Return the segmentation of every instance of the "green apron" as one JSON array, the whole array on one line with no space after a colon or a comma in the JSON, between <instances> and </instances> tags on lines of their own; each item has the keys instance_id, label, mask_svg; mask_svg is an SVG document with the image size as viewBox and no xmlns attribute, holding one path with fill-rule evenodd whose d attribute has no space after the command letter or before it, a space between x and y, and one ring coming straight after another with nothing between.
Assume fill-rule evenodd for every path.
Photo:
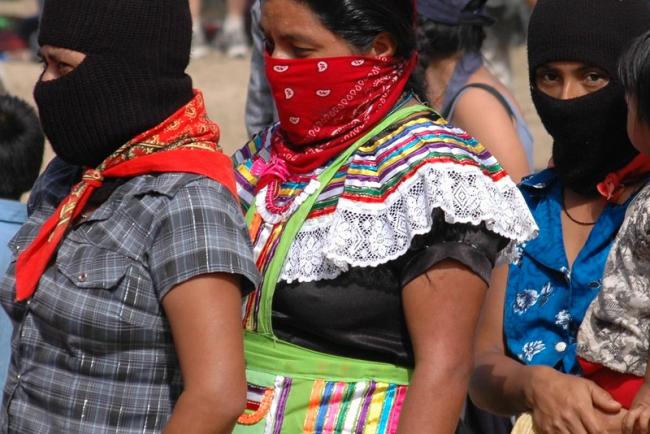
<instances>
[{"instance_id":1,"label":"green apron","mask_svg":"<svg viewBox=\"0 0 650 434\"><path fill-rule=\"evenodd\" d=\"M296 211L287 221L272 260L264 276L256 331L246 331L245 338L249 408L240 418L233 433L264 434L332 433L386 434L396 432L399 416L412 372L407 368L385 363L359 360L317 352L282 341L274 335L272 327L272 303L274 294L288 251L317 199L338 171L359 148L388 127L417 113L430 112L430 107L416 105L397 110L346 150L318 178L320 186ZM254 200L246 216L249 226L256 212Z\"/></svg>"}]
</instances>

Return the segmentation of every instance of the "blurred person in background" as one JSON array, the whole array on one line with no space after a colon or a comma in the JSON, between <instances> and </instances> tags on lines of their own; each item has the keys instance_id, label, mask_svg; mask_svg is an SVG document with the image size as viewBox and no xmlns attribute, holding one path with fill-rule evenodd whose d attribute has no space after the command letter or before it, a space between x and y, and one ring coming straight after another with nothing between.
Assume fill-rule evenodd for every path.
<instances>
[{"instance_id":1,"label":"blurred person in background","mask_svg":"<svg viewBox=\"0 0 650 434\"><path fill-rule=\"evenodd\" d=\"M192 39L191 58L196 59L201 58L207 55L210 49L207 43L202 23L202 14L203 0L189 0L192 19Z\"/></svg>"},{"instance_id":2,"label":"blurred person in background","mask_svg":"<svg viewBox=\"0 0 650 434\"><path fill-rule=\"evenodd\" d=\"M533 101L543 123L553 140L552 167L523 181L520 187L540 228L538 238L518 247L516 258L508 269L496 270L478 329L476 365L470 389L474 403L487 410L501 415L531 414L522 418L513 432L523 433L534 424L536 433L548 434L561 432L584 433L620 432L624 413L620 405L605 390L583 376L576 356L577 334L588 307L600 291L606 260L626 213L638 190L634 181L650 171L648 167L636 168L637 152L627 135L627 111L624 88L617 77L618 60L628 45L650 27L650 3L646 0L539 0L531 17L528 39L529 75Z\"/></svg>"},{"instance_id":3,"label":"blurred person in background","mask_svg":"<svg viewBox=\"0 0 650 434\"><path fill-rule=\"evenodd\" d=\"M21 196L30 190L39 173L43 159L44 147L44 138L37 115L34 111L25 101L9 95L1 95L0 100L0 278L4 275L12 260L13 255L8 247L9 241L27 219L27 206L19 201ZM4 310L0 310L0 384L4 386L11 353L11 340L12 324Z\"/></svg>"},{"instance_id":4,"label":"blurred person in background","mask_svg":"<svg viewBox=\"0 0 650 434\"><path fill-rule=\"evenodd\" d=\"M253 45L250 72L245 111L245 127L250 138L265 128L270 126L277 121L278 115L265 72L264 63L265 44L264 37L260 27L261 16L262 0L255 0L251 8L251 30Z\"/></svg>"},{"instance_id":5,"label":"blurred person in background","mask_svg":"<svg viewBox=\"0 0 650 434\"><path fill-rule=\"evenodd\" d=\"M208 119L200 91L193 90L191 78L185 73L190 57L192 25L188 2L175 0L45 0L39 35L44 69L33 91L43 128L57 156L36 183L29 200L30 217L9 244L15 260L0 283L0 300L13 322L12 355L0 419L0 431L23 433L85 433L106 432L137 433L229 433L247 401L241 326L241 297L259 281L248 234L237 200L231 160L220 152L218 126Z\"/></svg>"},{"instance_id":6,"label":"blurred person in background","mask_svg":"<svg viewBox=\"0 0 650 434\"><path fill-rule=\"evenodd\" d=\"M495 18L495 24L486 29L486 37L483 47L483 51L488 69L508 88L513 89L514 83L511 58L511 52L513 48L523 45L525 41L526 31L531 10L537 0L487 0L487 10L490 15Z\"/></svg>"},{"instance_id":7,"label":"blurred person in background","mask_svg":"<svg viewBox=\"0 0 650 434\"><path fill-rule=\"evenodd\" d=\"M481 52L482 44L485 37L484 27L493 24L494 20L486 13L485 0L418 0L419 23L418 28L418 50L427 85L427 96L432 106L454 125L462 128L475 137L493 154L514 180L518 182L531 172L533 163L533 137L511 92L486 68Z\"/></svg>"},{"instance_id":8,"label":"blurred person in background","mask_svg":"<svg viewBox=\"0 0 650 434\"><path fill-rule=\"evenodd\" d=\"M249 49L249 45L248 38L246 34L246 23L250 8L250 0L225 0L225 16L220 30L221 32L216 41L217 46L223 50L228 57L233 58L241 58L247 56ZM193 29L192 58L201 58L207 55L210 49L210 45L206 38L206 32L203 26L202 17L202 10L204 6L204 0L189 0L192 14L193 24Z\"/></svg>"},{"instance_id":9,"label":"blurred person in background","mask_svg":"<svg viewBox=\"0 0 650 434\"><path fill-rule=\"evenodd\" d=\"M456 428L472 366L472 344L478 314L495 260L513 240L533 238L536 227L516 187L492 155L466 132L450 125L417 98L423 88L414 71L417 65L414 1L408 0L263 0L261 21L265 40L266 73L279 114L279 123L264 130L234 156L241 201L246 212L257 262L265 277L262 287L247 298L245 311L247 366L250 400L234 432L347 432L452 434Z\"/></svg>"},{"instance_id":10,"label":"blurred person in background","mask_svg":"<svg viewBox=\"0 0 650 434\"><path fill-rule=\"evenodd\" d=\"M246 56L249 50L248 39L246 33L246 20L247 16L250 12L250 4L249 0L226 0L226 14L221 34L219 38L219 43L229 58L241 58Z\"/></svg>"}]
</instances>

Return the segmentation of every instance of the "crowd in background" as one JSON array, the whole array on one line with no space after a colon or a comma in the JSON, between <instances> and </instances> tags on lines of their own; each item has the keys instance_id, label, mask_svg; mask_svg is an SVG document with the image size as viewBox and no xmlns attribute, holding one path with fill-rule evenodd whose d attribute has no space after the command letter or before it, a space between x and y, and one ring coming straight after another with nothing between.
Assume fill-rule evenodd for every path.
<instances>
[{"instance_id":1,"label":"crowd in background","mask_svg":"<svg viewBox=\"0 0 650 434\"><path fill-rule=\"evenodd\" d=\"M40 57L45 67L33 91L38 111L13 96L0 95L0 271L8 273L0 282L0 381L4 386L0 432L331 433L581 434L650 432L650 320L650 220L648 214L650 163L650 4L644 0L353 0L226 0L221 22L207 20L202 0L131 0L45 0L39 3L39 17L6 24L0 32L0 51L6 60ZM245 114L249 142L229 157L220 150L218 125L207 117L203 96L185 72L191 58L201 58L214 48L251 63ZM526 43L533 106L554 142L547 167L534 167L534 138L512 89L511 46ZM46 136L57 156L40 175ZM26 205L19 199L31 189Z\"/></svg>"}]
</instances>

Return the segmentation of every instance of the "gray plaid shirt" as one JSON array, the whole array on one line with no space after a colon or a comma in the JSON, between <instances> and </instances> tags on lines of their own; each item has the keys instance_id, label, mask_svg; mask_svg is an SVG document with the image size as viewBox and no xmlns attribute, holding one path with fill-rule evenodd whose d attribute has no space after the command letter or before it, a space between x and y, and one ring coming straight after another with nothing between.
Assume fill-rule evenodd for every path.
<instances>
[{"instance_id":1,"label":"gray plaid shirt","mask_svg":"<svg viewBox=\"0 0 650 434\"><path fill-rule=\"evenodd\" d=\"M259 281L244 220L239 207L224 187L206 178L185 174L142 175L125 181L109 183L92 198L102 204L91 214L84 217L71 229L60 246L56 259L47 269L33 298L27 303L14 303L15 262L11 265L6 277L0 281L0 300L15 324L12 346L12 357L0 419L0 431L14 433L156 433L162 431L182 390L181 374L168 322L160 301L175 286L193 277L208 273L221 272L240 274L247 290ZM57 204L68 191L76 169L56 160L40 179L34 191L30 205L33 214L9 245L15 254L35 237L41 224L51 215ZM187 303L201 303L188 297Z\"/></svg>"}]
</instances>

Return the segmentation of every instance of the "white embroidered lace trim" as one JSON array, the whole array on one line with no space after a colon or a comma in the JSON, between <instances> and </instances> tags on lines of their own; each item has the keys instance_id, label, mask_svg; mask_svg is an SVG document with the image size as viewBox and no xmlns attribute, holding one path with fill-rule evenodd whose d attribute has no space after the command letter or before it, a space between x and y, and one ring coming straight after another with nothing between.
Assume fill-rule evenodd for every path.
<instances>
[{"instance_id":1,"label":"white embroidered lace trim","mask_svg":"<svg viewBox=\"0 0 650 434\"><path fill-rule=\"evenodd\" d=\"M501 252L500 260L509 259L513 253L515 245L532 239L537 235L538 228L524 200L514 183L507 177L496 183L475 167L454 164L433 163L424 166L386 199L385 203L371 204L343 199L339 201L336 211L332 214L306 221L290 248L280 279L287 282L309 282L335 278L352 267L374 267L398 258L407 252L415 236L428 233L432 227L432 211L437 208L445 212L446 222L478 225L484 222L489 230L510 240L509 246Z\"/></svg>"}]
</instances>

